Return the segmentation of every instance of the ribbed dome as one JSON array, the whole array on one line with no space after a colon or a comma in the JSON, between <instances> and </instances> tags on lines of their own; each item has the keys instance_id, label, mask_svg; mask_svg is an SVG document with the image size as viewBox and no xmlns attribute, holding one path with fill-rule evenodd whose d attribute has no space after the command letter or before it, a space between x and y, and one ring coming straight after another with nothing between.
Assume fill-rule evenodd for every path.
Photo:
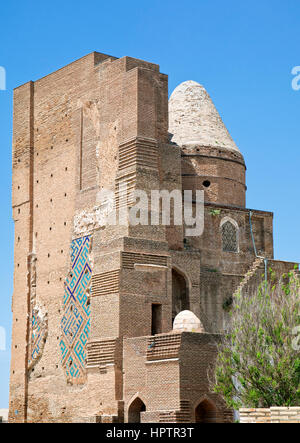
<instances>
[{"instance_id":1,"label":"ribbed dome","mask_svg":"<svg viewBox=\"0 0 300 443\"><path fill-rule=\"evenodd\" d=\"M186 81L177 86L170 97L169 104L169 131L172 136L171 141L180 145L193 145L219 147L239 152L239 150L232 139L212 101L209 95L203 86L194 81Z\"/></svg>"}]
</instances>

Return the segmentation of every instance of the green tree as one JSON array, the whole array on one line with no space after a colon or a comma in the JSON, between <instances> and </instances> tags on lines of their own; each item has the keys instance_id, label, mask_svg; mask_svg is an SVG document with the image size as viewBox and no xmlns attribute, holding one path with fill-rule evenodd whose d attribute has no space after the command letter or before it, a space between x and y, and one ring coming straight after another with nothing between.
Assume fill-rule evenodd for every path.
<instances>
[{"instance_id":1,"label":"green tree","mask_svg":"<svg viewBox=\"0 0 300 443\"><path fill-rule=\"evenodd\" d=\"M277 284L263 282L254 293L246 295L236 294L233 298L231 313L231 325L230 329L219 346L216 365L213 371L213 386L214 392L221 394L229 407L237 408L244 407L298 406L300 402L300 288L299 281L295 272L291 272L287 275L284 275ZM274 274L271 278L274 282Z\"/></svg>"}]
</instances>

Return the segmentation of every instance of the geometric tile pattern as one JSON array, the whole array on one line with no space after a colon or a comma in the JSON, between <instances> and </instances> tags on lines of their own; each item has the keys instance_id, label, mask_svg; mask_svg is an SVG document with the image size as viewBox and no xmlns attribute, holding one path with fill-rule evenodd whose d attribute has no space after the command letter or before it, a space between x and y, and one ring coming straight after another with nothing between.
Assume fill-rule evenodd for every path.
<instances>
[{"instance_id":1,"label":"geometric tile pattern","mask_svg":"<svg viewBox=\"0 0 300 443\"><path fill-rule=\"evenodd\" d=\"M86 347L90 331L90 308L88 291L90 290L92 273L89 255L91 243L91 236L86 236L72 241L71 248L71 271L65 281L65 286L63 304L63 315L61 321L61 328L62 334L60 342L61 356L61 362L66 374L68 382L77 384L84 383L86 378Z\"/></svg>"}]
</instances>

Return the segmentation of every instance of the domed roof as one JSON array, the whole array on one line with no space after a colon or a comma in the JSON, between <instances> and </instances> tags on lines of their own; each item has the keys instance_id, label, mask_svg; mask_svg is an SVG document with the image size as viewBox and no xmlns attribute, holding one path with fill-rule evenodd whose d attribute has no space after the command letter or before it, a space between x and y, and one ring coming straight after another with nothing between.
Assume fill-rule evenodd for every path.
<instances>
[{"instance_id":1,"label":"domed roof","mask_svg":"<svg viewBox=\"0 0 300 443\"><path fill-rule=\"evenodd\" d=\"M169 131L172 136L171 141L179 145L193 145L219 147L239 152L239 150L231 137L224 124L209 95L203 86L194 81L186 81L177 86L173 92L169 100Z\"/></svg>"},{"instance_id":2,"label":"domed roof","mask_svg":"<svg viewBox=\"0 0 300 443\"><path fill-rule=\"evenodd\" d=\"M203 326L201 322L198 318L192 311L186 310L182 311L175 317L173 325L173 331L184 332L184 331L191 332L204 332L204 330Z\"/></svg>"}]
</instances>

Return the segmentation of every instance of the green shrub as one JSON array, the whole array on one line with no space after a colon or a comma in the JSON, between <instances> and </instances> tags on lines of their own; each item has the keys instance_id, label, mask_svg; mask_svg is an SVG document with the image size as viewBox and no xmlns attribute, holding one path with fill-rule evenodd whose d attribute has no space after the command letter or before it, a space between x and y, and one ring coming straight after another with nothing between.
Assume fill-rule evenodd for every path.
<instances>
[{"instance_id":1,"label":"green shrub","mask_svg":"<svg viewBox=\"0 0 300 443\"><path fill-rule=\"evenodd\" d=\"M300 282L293 271L287 275L283 276L277 284L263 282L254 293L245 296L238 294L234 296L231 311L231 328L218 348L219 352L212 380L214 392L221 394L229 407L235 408L246 407L296 406L300 406L300 345L300 340L294 335L300 332Z\"/></svg>"}]
</instances>

